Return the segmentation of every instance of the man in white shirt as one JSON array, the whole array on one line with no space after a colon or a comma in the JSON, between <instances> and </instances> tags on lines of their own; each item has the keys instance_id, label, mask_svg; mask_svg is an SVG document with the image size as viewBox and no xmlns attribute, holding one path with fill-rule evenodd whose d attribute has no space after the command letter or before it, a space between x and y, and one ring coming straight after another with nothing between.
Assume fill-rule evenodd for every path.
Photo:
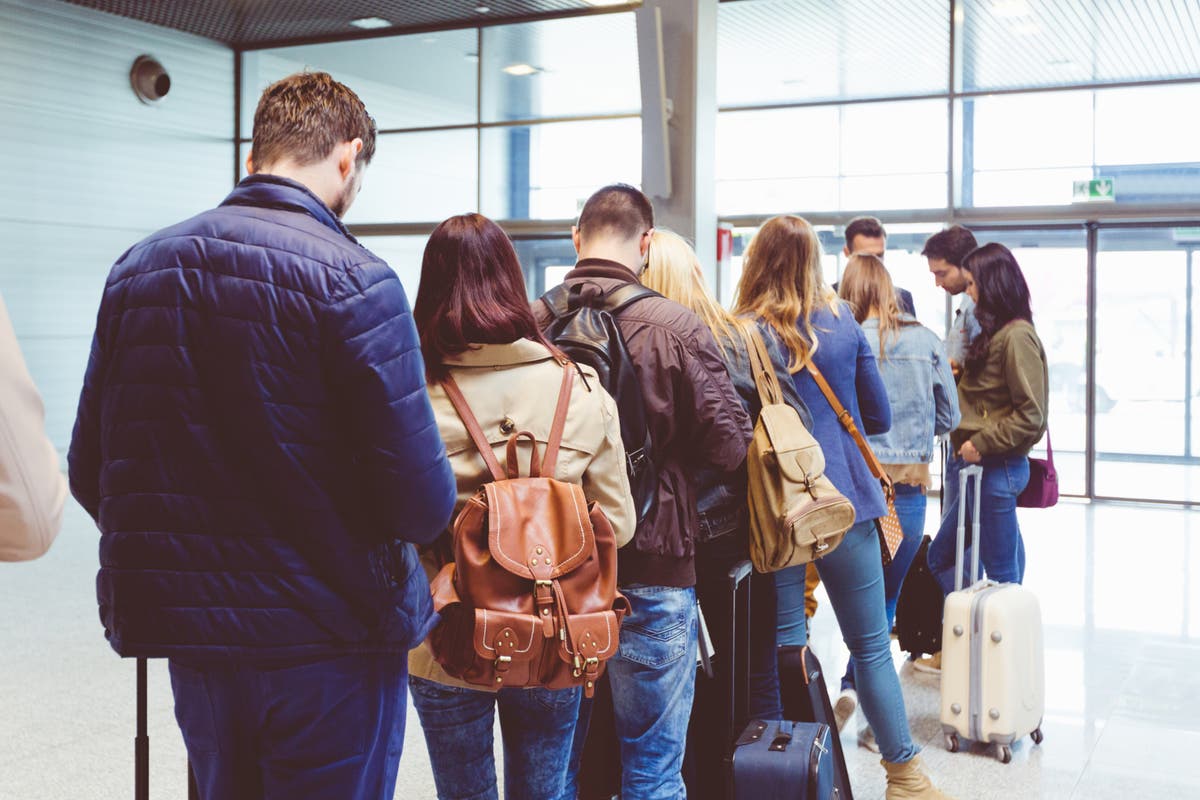
<instances>
[{"instance_id":1,"label":"man in white shirt","mask_svg":"<svg viewBox=\"0 0 1200 800\"><path fill-rule=\"evenodd\" d=\"M953 225L931 236L926 242L921 254L927 258L930 271L937 285L952 296L961 295L961 301L946 337L945 345L955 376L959 375L970 343L981 330L974 314L974 303L965 291L967 284L961 265L966 255L978 246L975 237L968 229L959 225Z\"/></svg>"}]
</instances>

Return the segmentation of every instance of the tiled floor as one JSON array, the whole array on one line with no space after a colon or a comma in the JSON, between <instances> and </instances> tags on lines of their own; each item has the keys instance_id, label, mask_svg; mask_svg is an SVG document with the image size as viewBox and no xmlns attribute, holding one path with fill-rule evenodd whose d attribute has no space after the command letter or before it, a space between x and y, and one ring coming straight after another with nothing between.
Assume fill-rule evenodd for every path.
<instances>
[{"instance_id":1,"label":"tiled floor","mask_svg":"<svg viewBox=\"0 0 1200 800\"><path fill-rule=\"evenodd\" d=\"M1151 507L1083 504L1065 501L1057 509L1021 512L1028 553L1027 583L1042 599L1046 642L1047 702L1044 743L1036 748L1027 738L1016 747L1013 764L1003 765L984 752L950 754L944 749L937 714L938 680L915 672L896 654L914 735L925 746L924 758L945 790L960 800L1027 798L1123 800L1200 798L1200 541L1193 545L1192 533L1200 534L1197 512ZM132 795L134 664L116 658L103 639L93 596L97 537L86 516L73 505L60 541L43 561L0 568L0 800L124 800ZM184 798L184 753L174 721L165 667L157 662L151 666L151 797ZM410 713L408 735L396 797L415 800L435 797L415 714ZM858 800L882 800L884 781L878 757L856 746L853 720L843 736ZM839 675L846 655L827 603L815 619L813 643L831 675Z\"/></svg>"}]
</instances>

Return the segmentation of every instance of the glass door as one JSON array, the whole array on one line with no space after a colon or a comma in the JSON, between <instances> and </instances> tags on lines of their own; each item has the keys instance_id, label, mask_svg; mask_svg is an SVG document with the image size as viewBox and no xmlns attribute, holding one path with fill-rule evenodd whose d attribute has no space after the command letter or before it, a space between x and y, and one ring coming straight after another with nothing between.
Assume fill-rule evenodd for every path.
<instances>
[{"instance_id":1,"label":"glass door","mask_svg":"<svg viewBox=\"0 0 1200 800\"><path fill-rule=\"evenodd\" d=\"M1094 390L1096 437L1095 494L1100 497L1200 502L1200 450L1194 423L1196 404L1196 337L1193 321L1196 299L1194 275L1195 252L1200 246L1200 228L1129 226L1103 226L1098 233L1096 385Z\"/></svg>"}]
</instances>

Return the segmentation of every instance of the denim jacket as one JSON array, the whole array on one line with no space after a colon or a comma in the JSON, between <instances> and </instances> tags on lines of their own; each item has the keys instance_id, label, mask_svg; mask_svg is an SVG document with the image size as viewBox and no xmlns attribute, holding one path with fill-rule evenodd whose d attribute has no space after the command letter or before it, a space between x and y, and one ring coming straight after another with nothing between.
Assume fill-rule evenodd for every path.
<instances>
[{"instance_id":1,"label":"denim jacket","mask_svg":"<svg viewBox=\"0 0 1200 800\"><path fill-rule=\"evenodd\" d=\"M747 475L744 463L736 471L727 473L713 470L701 470L696 473L697 501L699 524L696 539L702 543L745 527L748 522L747 495ZM723 339L719 341L728 373L740 400L752 422L756 423L761 409L761 403L750 367L749 357L743 340L739 336L732 342ZM808 408L797 392L787 370L787 359L773 333L760 322L758 327L779 380L785 402L797 410L805 426L812 430L812 419Z\"/></svg>"},{"instance_id":2,"label":"denim jacket","mask_svg":"<svg viewBox=\"0 0 1200 800\"><path fill-rule=\"evenodd\" d=\"M932 459L934 437L955 429L961 420L957 393L949 362L942 343L930 329L918 324L909 324L899 328L898 335L889 336L886 342L886 360L880 360L878 365L892 409L892 427L885 433L869 436L868 440L881 463L888 464L912 464L929 463ZM880 349L878 320L871 318L861 323L869 345L879 360ZM900 322L916 323L915 317L902 313Z\"/></svg>"}]
</instances>

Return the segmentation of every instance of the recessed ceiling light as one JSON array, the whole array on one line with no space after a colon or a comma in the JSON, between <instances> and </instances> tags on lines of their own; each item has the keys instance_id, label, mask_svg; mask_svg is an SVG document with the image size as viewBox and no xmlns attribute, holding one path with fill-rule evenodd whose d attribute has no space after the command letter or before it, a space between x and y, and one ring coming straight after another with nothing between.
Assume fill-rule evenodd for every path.
<instances>
[{"instance_id":1,"label":"recessed ceiling light","mask_svg":"<svg viewBox=\"0 0 1200 800\"><path fill-rule=\"evenodd\" d=\"M385 19L378 17L366 17L353 20L350 23L352 26L368 30L385 28L393 26L391 22Z\"/></svg>"},{"instance_id":2,"label":"recessed ceiling light","mask_svg":"<svg viewBox=\"0 0 1200 800\"><path fill-rule=\"evenodd\" d=\"M502 72L515 76L528 76L536 73L540 71L539 69L526 63L515 63L504 67Z\"/></svg>"},{"instance_id":3,"label":"recessed ceiling light","mask_svg":"<svg viewBox=\"0 0 1200 800\"><path fill-rule=\"evenodd\" d=\"M591 5L597 7L605 7L629 4L630 0L585 0Z\"/></svg>"},{"instance_id":4,"label":"recessed ceiling light","mask_svg":"<svg viewBox=\"0 0 1200 800\"><path fill-rule=\"evenodd\" d=\"M474 9L475 12L479 14L486 14L490 12L490 7L483 4L478 4Z\"/></svg>"}]
</instances>

